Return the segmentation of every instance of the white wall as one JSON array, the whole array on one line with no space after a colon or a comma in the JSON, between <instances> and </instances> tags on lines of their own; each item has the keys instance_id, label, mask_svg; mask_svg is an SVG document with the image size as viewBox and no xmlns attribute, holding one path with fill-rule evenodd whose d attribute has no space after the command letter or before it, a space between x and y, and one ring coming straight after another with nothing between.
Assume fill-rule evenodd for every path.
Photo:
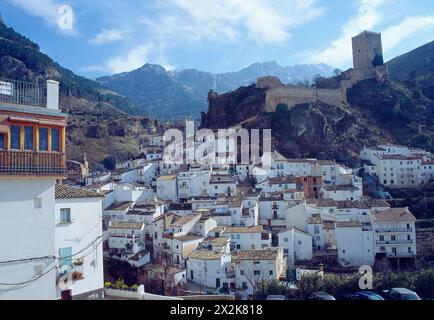
<instances>
[{"instance_id":1,"label":"white wall","mask_svg":"<svg viewBox=\"0 0 434 320\"><path fill-rule=\"evenodd\" d=\"M82 199L57 199L55 203L55 210L56 214L55 218L56 226L55 235L56 243L55 247L57 256L59 253L59 248L72 247L73 261L89 253L84 259L83 268L84 279L76 282L71 288L73 296L104 288L103 255L103 247L101 239L102 235L102 199L98 198L84 198ZM60 220L60 210L65 208L71 209L71 215L72 223L68 224L59 224ZM84 253L76 254L84 249ZM89 249L86 248L93 243Z\"/></svg>"},{"instance_id":2,"label":"white wall","mask_svg":"<svg viewBox=\"0 0 434 320\"><path fill-rule=\"evenodd\" d=\"M54 241L55 237L54 222L54 192L55 180L30 179L14 180L0 179L0 261L6 261L51 256L55 255ZM0 299L47 299L51 300L56 298L56 289L55 284L56 270L49 271L54 265L55 261L52 259L36 260L25 262L9 263L0 265L0 283L16 283L34 279L37 275L34 268L41 265L44 272L48 272L45 276L25 286L0 286ZM37 197L42 199L42 209L34 209L34 199Z\"/></svg>"}]
</instances>

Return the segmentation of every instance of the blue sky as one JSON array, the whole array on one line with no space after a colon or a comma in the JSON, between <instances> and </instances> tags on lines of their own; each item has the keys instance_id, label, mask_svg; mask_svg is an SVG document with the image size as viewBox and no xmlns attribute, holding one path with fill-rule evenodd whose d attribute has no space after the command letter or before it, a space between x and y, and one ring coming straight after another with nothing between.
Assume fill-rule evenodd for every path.
<instances>
[{"instance_id":1,"label":"blue sky","mask_svg":"<svg viewBox=\"0 0 434 320\"><path fill-rule=\"evenodd\" d=\"M62 65L81 75L93 78L103 75L133 70L146 63L158 63L169 69L195 68L216 73L238 70L255 62L275 61L284 66L305 63L324 63L343 69L351 67L351 37L365 29L382 32L386 61L434 39L434 0L358 0L354 1L338 0L126 0L120 1L98 0L1 0L0 10L6 23L39 44L42 50ZM59 28L59 8L63 5L69 5L73 11L73 29L65 30Z\"/></svg>"}]
</instances>

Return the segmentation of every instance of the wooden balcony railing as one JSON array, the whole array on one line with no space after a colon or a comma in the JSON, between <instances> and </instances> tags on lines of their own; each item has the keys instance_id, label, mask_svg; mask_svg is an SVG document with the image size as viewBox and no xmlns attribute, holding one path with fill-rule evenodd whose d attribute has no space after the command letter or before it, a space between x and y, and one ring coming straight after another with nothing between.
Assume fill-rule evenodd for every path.
<instances>
[{"instance_id":1,"label":"wooden balcony railing","mask_svg":"<svg viewBox=\"0 0 434 320\"><path fill-rule=\"evenodd\" d=\"M61 153L33 152L35 151L10 151L0 150L0 176L21 176L30 175L53 176L66 175L65 154Z\"/></svg>"},{"instance_id":2,"label":"wooden balcony railing","mask_svg":"<svg viewBox=\"0 0 434 320\"><path fill-rule=\"evenodd\" d=\"M14 104L22 105L41 106L45 106L46 102L46 86L45 84L25 82L21 81L5 79L0 79L0 102Z\"/></svg>"}]
</instances>

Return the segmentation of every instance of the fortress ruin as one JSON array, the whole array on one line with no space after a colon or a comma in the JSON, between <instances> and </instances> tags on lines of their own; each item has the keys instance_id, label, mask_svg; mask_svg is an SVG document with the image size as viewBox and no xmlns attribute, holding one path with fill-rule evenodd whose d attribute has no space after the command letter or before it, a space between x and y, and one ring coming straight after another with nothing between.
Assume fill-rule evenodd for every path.
<instances>
[{"instance_id":1,"label":"fortress ruin","mask_svg":"<svg viewBox=\"0 0 434 320\"><path fill-rule=\"evenodd\" d=\"M334 89L316 88L287 85L282 84L279 78L275 77L264 77L258 78L256 87L260 89L266 89L266 112L274 112L279 104L285 104L291 108L298 104L320 102L335 106L345 106L347 103L347 90L359 82L368 79L375 79L378 81L385 81L388 77L387 67L383 64L383 57L381 33L365 31L352 38L353 56L353 68L342 73L339 77L339 88Z\"/></svg>"}]
</instances>

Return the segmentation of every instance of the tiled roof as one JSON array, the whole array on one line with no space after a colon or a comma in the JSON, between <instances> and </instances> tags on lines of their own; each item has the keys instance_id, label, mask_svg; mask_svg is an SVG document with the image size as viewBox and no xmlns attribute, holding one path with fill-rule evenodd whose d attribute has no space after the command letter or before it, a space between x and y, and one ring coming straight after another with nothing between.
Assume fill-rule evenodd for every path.
<instances>
[{"instance_id":1,"label":"tiled roof","mask_svg":"<svg viewBox=\"0 0 434 320\"><path fill-rule=\"evenodd\" d=\"M337 204L335 200L333 199L319 199L315 201L317 202L316 203L317 207L328 207L326 208L333 207L337 207Z\"/></svg>"},{"instance_id":2,"label":"tiled roof","mask_svg":"<svg viewBox=\"0 0 434 320\"><path fill-rule=\"evenodd\" d=\"M196 240L200 240L204 238L203 237L194 235L186 235L184 236L174 237L174 240L177 240L183 242L187 242Z\"/></svg>"},{"instance_id":3,"label":"tiled roof","mask_svg":"<svg viewBox=\"0 0 434 320\"><path fill-rule=\"evenodd\" d=\"M171 224L171 227L181 227L190 222L196 218L200 217L200 214L190 214L192 215L188 215L176 220L175 222Z\"/></svg>"},{"instance_id":4,"label":"tiled roof","mask_svg":"<svg viewBox=\"0 0 434 320\"><path fill-rule=\"evenodd\" d=\"M364 202L360 201L336 201L338 210L339 209L348 209L352 208L357 209L367 209L371 208Z\"/></svg>"},{"instance_id":5,"label":"tiled roof","mask_svg":"<svg viewBox=\"0 0 434 320\"><path fill-rule=\"evenodd\" d=\"M257 225L259 226L247 227L225 227L224 229L224 233L240 233L238 234L245 233L262 233L263 229L263 226L261 225Z\"/></svg>"},{"instance_id":6,"label":"tiled roof","mask_svg":"<svg viewBox=\"0 0 434 320\"><path fill-rule=\"evenodd\" d=\"M230 238L226 237L220 237L216 238L210 237L203 241L203 243L209 243L216 246L223 246L229 243L230 242Z\"/></svg>"},{"instance_id":7,"label":"tiled roof","mask_svg":"<svg viewBox=\"0 0 434 320\"><path fill-rule=\"evenodd\" d=\"M122 211L126 210L131 207L133 206L134 202L116 202L112 204L112 205L105 209L105 210L110 211Z\"/></svg>"},{"instance_id":8,"label":"tiled roof","mask_svg":"<svg viewBox=\"0 0 434 320\"><path fill-rule=\"evenodd\" d=\"M58 199L64 199L85 198L102 198L103 196L102 194L95 192L83 189L79 189L67 186L61 185L56 185L55 188L55 198Z\"/></svg>"},{"instance_id":9,"label":"tiled roof","mask_svg":"<svg viewBox=\"0 0 434 320\"><path fill-rule=\"evenodd\" d=\"M408 208L390 208L390 209L383 211L376 211L374 214L374 218L376 222L400 221L416 221L416 219L414 215L410 212Z\"/></svg>"},{"instance_id":10,"label":"tiled roof","mask_svg":"<svg viewBox=\"0 0 434 320\"><path fill-rule=\"evenodd\" d=\"M130 222L114 222L116 223L112 223L109 227L111 229L142 229L143 224L142 223Z\"/></svg>"},{"instance_id":11,"label":"tiled roof","mask_svg":"<svg viewBox=\"0 0 434 320\"><path fill-rule=\"evenodd\" d=\"M220 260L224 255L223 253L210 250L199 249L194 251L187 256L187 258L205 260Z\"/></svg>"},{"instance_id":12,"label":"tiled roof","mask_svg":"<svg viewBox=\"0 0 434 320\"><path fill-rule=\"evenodd\" d=\"M279 249L275 248L270 248L272 249L256 250L239 250L235 252L232 256L232 260L234 261L247 260L276 260L278 256L279 252Z\"/></svg>"},{"instance_id":13,"label":"tiled roof","mask_svg":"<svg viewBox=\"0 0 434 320\"><path fill-rule=\"evenodd\" d=\"M365 202L370 208L374 207L381 208L390 208L390 204L386 201L381 199L375 199L369 198L371 199L365 200Z\"/></svg>"},{"instance_id":14,"label":"tiled roof","mask_svg":"<svg viewBox=\"0 0 434 320\"><path fill-rule=\"evenodd\" d=\"M361 222L357 221L338 221L340 222L336 222L336 228L357 228L362 227L362 226Z\"/></svg>"},{"instance_id":15,"label":"tiled roof","mask_svg":"<svg viewBox=\"0 0 434 320\"><path fill-rule=\"evenodd\" d=\"M334 186L324 186L323 188L328 191L355 191L359 190L359 188L354 186L355 185L336 185Z\"/></svg>"}]
</instances>

